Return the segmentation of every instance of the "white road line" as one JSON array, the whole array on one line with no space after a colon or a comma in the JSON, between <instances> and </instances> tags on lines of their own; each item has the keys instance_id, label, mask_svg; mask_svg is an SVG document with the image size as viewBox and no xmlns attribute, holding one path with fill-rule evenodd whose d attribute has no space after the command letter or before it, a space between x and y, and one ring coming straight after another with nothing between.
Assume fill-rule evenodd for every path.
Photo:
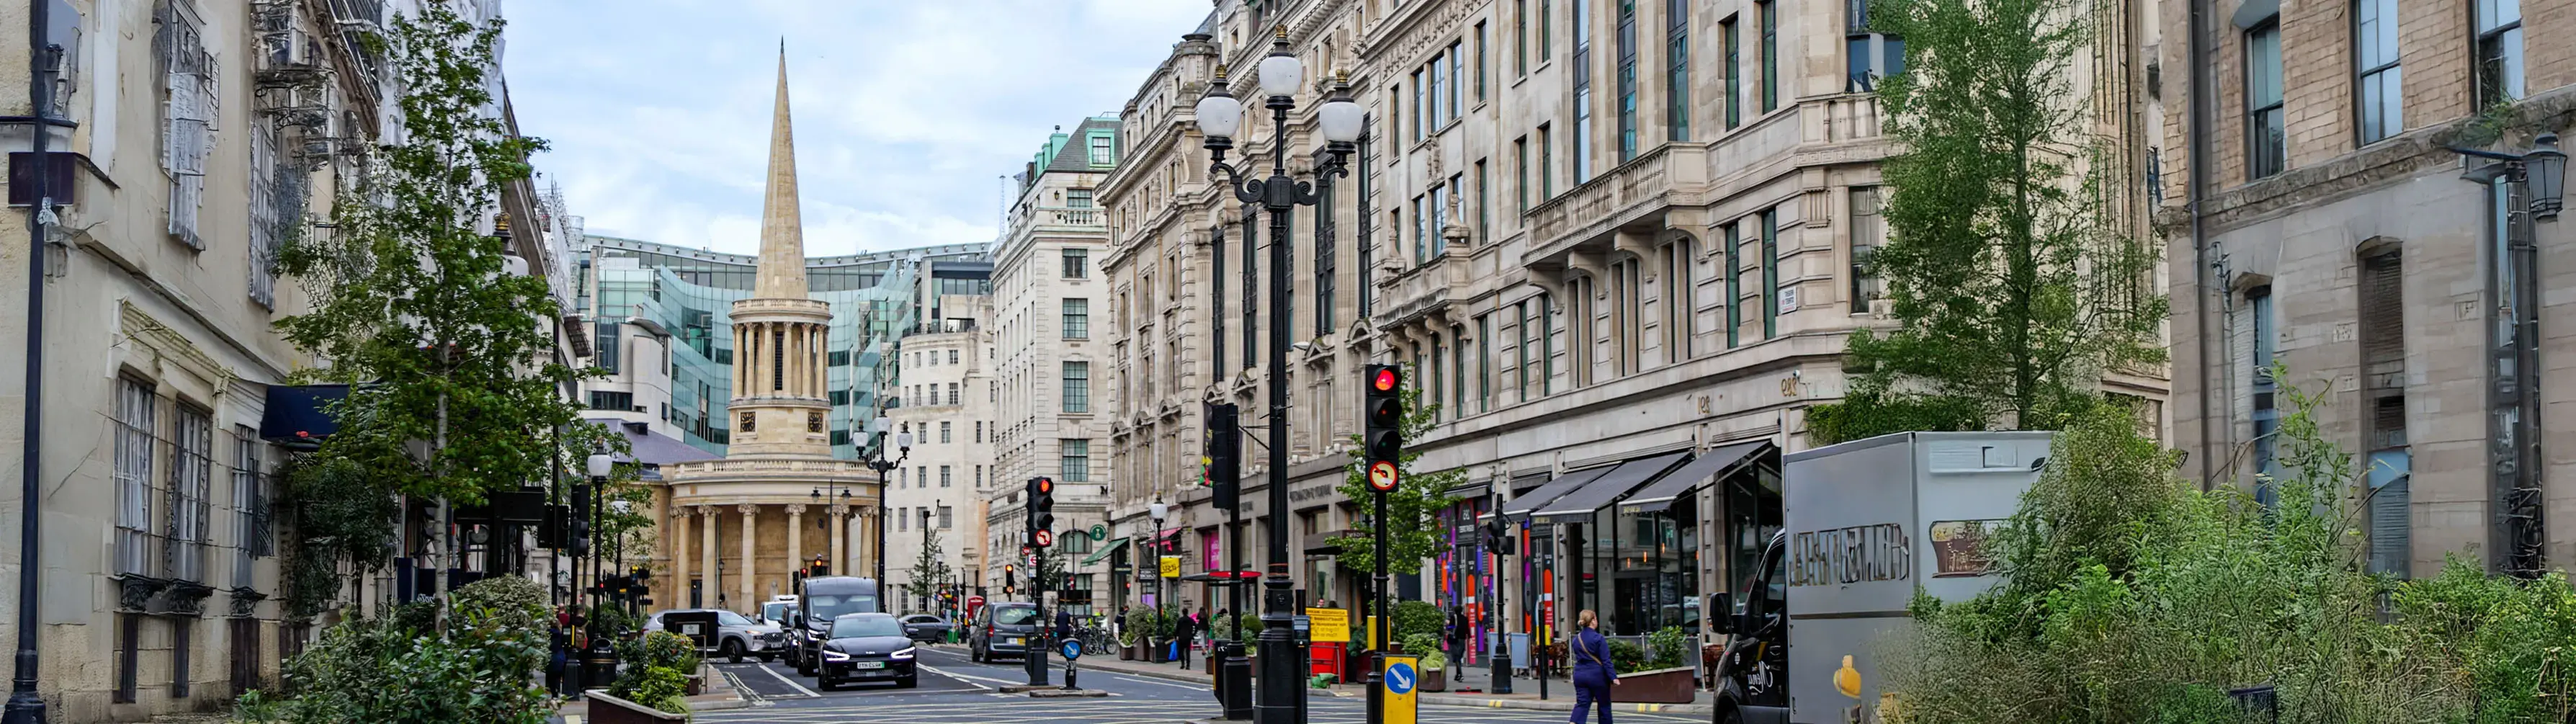
<instances>
[{"instance_id":1,"label":"white road line","mask_svg":"<svg viewBox=\"0 0 2576 724\"><path fill-rule=\"evenodd\" d=\"M807 697L820 697L820 694L799 684L769 667L769 663L756 664L759 668Z\"/></svg>"},{"instance_id":2,"label":"white road line","mask_svg":"<svg viewBox=\"0 0 2576 724\"><path fill-rule=\"evenodd\" d=\"M996 684L1011 685L1018 683L1010 681L958 673L930 666L916 661L916 667L922 670L960 680L965 683L990 692L994 687L986 686L977 682L991 682Z\"/></svg>"},{"instance_id":3,"label":"white road line","mask_svg":"<svg viewBox=\"0 0 2576 724\"><path fill-rule=\"evenodd\" d=\"M1101 669L1094 669L1092 671L1120 676L1128 680L1145 683L1149 683L1204 692L1210 690L1205 686L1197 686L1175 682L1153 677Z\"/></svg>"}]
</instances>

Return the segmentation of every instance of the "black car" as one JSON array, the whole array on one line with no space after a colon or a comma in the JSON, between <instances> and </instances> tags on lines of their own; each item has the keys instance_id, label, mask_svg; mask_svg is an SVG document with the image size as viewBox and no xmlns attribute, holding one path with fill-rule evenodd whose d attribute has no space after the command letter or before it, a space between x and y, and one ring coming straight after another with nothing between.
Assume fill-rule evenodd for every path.
<instances>
[{"instance_id":1,"label":"black car","mask_svg":"<svg viewBox=\"0 0 2576 724\"><path fill-rule=\"evenodd\" d=\"M917 685L916 643L905 636L902 627L891 614L860 613L840 616L832 621L827 639L822 645L817 676L818 689L829 691L846 681L892 680L898 688L911 688Z\"/></svg>"},{"instance_id":2,"label":"black car","mask_svg":"<svg viewBox=\"0 0 2576 724\"><path fill-rule=\"evenodd\" d=\"M838 617L849 613L880 613L877 582L872 579L845 577L808 577L799 584L797 611L787 632L789 636L787 658L800 675L816 675L820 646L828 637L828 629Z\"/></svg>"},{"instance_id":3,"label":"black car","mask_svg":"<svg viewBox=\"0 0 2576 724\"><path fill-rule=\"evenodd\" d=\"M978 662L992 661L999 657L1024 658L1031 642L1044 647L1042 627L1035 604L1027 603L1000 603L978 609L969 629L970 658Z\"/></svg>"},{"instance_id":4,"label":"black car","mask_svg":"<svg viewBox=\"0 0 2576 724\"><path fill-rule=\"evenodd\" d=\"M905 635L915 641L934 643L946 642L953 627L948 621L936 615L930 614L912 614L901 617L900 621Z\"/></svg>"}]
</instances>

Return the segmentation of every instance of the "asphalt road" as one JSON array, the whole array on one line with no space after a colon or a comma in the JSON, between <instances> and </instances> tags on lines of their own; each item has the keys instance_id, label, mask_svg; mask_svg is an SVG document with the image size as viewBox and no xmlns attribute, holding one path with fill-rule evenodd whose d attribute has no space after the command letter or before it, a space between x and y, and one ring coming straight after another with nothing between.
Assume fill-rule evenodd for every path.
<instances>
[{"instance_id":1,"label":"asphalt road","mask_svg":"<svg viewBox=\"0 0 2576 724\"><path fill-rule=\"evenodd\" d=\"M1100 698L1038 698L998 692L999 687L1026 683L1026 671L1014 662L979 664L969 661L960 649L923 647L918 687L898 690L890 684L851 684L831 693L814 689L814 682L783 663L719 664L717 668L736 679L758 702L749 708L698 713L694 720L700 724L1162 724L1214 718L1222 714L1205 686L1093 669L1080 672L1082 688L1105 690L1111 695ZM1566 712L1423 705L1418 720L1426 724L1560 724L1568 719ZM1365 724L1364 700L1337 697L1315 690L1309 704L1309 724ZM1705 723L1706 716L1619 713L1615 720L1648 724ZM1051 659L1050 683L1062 684L1062 661Z\"/></svg>"}]
</instances>

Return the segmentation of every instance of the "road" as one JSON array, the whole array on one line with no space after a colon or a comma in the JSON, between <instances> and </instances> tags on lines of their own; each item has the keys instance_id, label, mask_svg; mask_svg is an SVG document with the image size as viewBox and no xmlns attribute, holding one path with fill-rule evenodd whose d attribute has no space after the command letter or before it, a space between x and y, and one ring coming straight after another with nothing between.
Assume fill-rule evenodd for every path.
<instances>
[{"instance_id":1,"label":"road","mask_svg":"<svg viewBox=\"0 0 2576 724\"><path fill-rule=\"evenodd\" d=\"M754 707L698 713L694 721L702 724L1165 724L1218 717L1220 713L1206 687L1174 681L1087 669L1078 678L1084 688L1108 691L1108 697L1044 699L998 692L998 687L1026 683L1025 671L1015 663L979 664L969 661L961 649L923 647L918 688L898 690L886 684L854 685L831 692L815 691L812 678L799 676L783 663L718 664L717 668L740 682L759 701ZM1560 724L1568 719L1566 712L1424 705L1418 719L1425 724ZM1337 697L1315 690L1309 704L1309 724L1365 724L1363 699ZM1618 713L1616 720L1649 724L1702 723L1706 716ZM1061 660L1049 680L1061 684Z\"/></svg>"}]
</instances>

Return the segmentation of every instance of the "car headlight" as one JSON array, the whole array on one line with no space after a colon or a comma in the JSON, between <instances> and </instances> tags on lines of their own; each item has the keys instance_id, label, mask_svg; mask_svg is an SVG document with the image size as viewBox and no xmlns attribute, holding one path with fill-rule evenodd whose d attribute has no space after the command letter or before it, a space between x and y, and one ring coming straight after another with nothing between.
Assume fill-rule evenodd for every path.
<instances>
[{"instance_id":1,"label":"car headlight","mask_svg":"<svg viewBox=\"0 0 2576 724\"><path fill-rule=\"evenodd\" d=\"M846 661L850 659L849 655L843 652L826 650L823 654L824 659L828 661Z\"/></svg>"},{"instance_id":2,"label":"car headlight","mask_svg":"<svg viewBox=\"0 0 2576 724\"><path fill-rule=\"evenodd\" d=\"M917 651L917 647L908 647L895 651L890 658L899 659L909 659L914 657Z\"/></svg>"}]
</instances>

